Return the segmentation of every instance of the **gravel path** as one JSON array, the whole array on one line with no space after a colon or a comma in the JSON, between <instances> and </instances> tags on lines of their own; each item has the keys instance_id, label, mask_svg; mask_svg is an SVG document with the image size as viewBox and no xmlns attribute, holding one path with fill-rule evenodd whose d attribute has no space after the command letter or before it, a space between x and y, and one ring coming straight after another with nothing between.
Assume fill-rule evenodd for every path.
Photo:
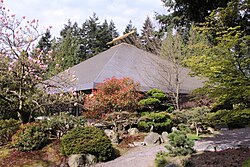
<instances>
[{"instance_id":1,"label":"gravel path","mask_svg":"<svg viewBox=\"0 0 250 167\"><path fill-rule=\"evenodd\" d=\"M163 145L151 146L146 146L135 148L130 151L124 155L112 161L111 161L104 163L100 163L93 166L91 167L154 167L154 160L157 153L157 152L162 151L160 150L166 151L164 144Z\"/></svg>"},{"instance_id":2,"label":"gravel path","mask_svg":"<svg viewBox=\"0 0 250 167\"><path fill-rule=\"evenodd\" d=\"M246 147L250 147L250 128L249 127L245 128L237 129L222 131L218 134L213 137L209 138L206 138L195 142L195 144L194 149L198 151L218 151L225 150L231 148L237 148Z\"/></svg>"},{"instance_id":3,"label":"gravel path","mask_svg":"<svg viewBox=\"0 0 250 167\"><path fill-rule=\"evenodd\" d=\"M195 150L200 151L215 151L215 147L217 151L224 150L229 148L250 147L250 128L242 128L240 129L236 129L232 130L222 131L218 134L213 137L209 138L206 138L195 142L195 147L194 145ZM162 144L164 145L151 146L138 147L131 150L124 155L123 155L112 161L111 161L104 163L100 163L93 166L91 167L154 167L154 161L156 153L162 150L166 151L165 147L163 146L166 144Z\"/></svg>"}]
</instances>

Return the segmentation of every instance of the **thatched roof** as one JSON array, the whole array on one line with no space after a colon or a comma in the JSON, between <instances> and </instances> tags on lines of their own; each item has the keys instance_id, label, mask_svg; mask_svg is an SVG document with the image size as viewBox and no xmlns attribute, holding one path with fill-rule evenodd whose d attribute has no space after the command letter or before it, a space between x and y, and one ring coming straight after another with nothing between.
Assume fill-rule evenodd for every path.
<instances>
[{"instance_id":1,"label":"thatched roof","mask_svg":"<svg viewBox=\"0 0 250 167\"><path fill-rule=\"evenodd\" d=\"M146 91L153 88L158 88L168 92L175 89L175 84L176 79L173 64L163 58L144 51L133 46L128 44L123 43L118 45L114 46L107 50L79 64L72 67L68 70L63 72L52 78L54 81L61 77L66 78L70 73L76 76L78 79L73 85L72 82L70 87L74 86L75 90L84 90L95 89L97 84L102 82L106 79L114 77L119 78L125 77L129 77L140 83L141 89L140 91ZM202 86L202 81L195 77L188 76L189 70L183 67L179 75L180 89L180 93L189 93L193 90ZM68 91L70 86L63 86L63 91Z\"/></svg>"}]
</instances>

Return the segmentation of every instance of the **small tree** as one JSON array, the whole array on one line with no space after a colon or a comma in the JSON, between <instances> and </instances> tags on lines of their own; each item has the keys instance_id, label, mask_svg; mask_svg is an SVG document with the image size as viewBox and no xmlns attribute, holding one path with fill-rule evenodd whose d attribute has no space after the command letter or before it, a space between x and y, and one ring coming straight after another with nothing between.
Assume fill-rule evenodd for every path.
<instances>
[{"instance_id":1,"label":"small tree","mask_svg":"<svg viewBox=\"0 0 250 167\"><path fill-rule=\"evenodd\" d=\"M92 116L99 116L97 117L103 116L103 114L109 113L117 111L135 111L138 106L138 102L141 97L141 94L137 92L138 88L139 85L129 78L125 78L119 79L113 77L113 78L107 80L97 86L97 90L94 90L91 95L90 95L86 97L84 107L90 112Z\"/></svg>"},{"instance_id":2,"label":"small tree","mask_svg":"<svg viewBox=\"0 0 250 167\"><path fill-rule=\"evenodd\" d=\"M172 95L174 99L174 101L173 99L176 109L178 110L180 109L179 104L179 100L180 86L182 82L180 78L183 68L182 69L181 63L183 59L182 50L182 40L181 35L177 33L174 36L172 33L168 33L168 34L166 38L163 42L161 52L161 56L169 62L172 63L172 72L171 70L168 76L163 76L161 77L165 77L166 83L167 85L168 83L169 90ZM169 71L169 64L163 64L163 68L167 71Z\"/></svg>"},{"instance_id":3,"label":"small tree","mask_svg":"<svg viewBox=\"0 0 250 167\"><path fill-rule=\"evenodd\" d=\"M194 146L194 142L190 139L187 137L186 132L178 130L174 131L168 135L170 145L166 145L165 147L169 150L170 155L176 156L181 155L187 155L192 153L195 151L191 148Z\"/></svg>"},{"instance_id":4,"label":"small tree","mask_svg":"<svg viewBox=\"0 0 250 167\"><path fill-rule=\"evenodd\" d=\"M167 100L167 96L163 91L156 88L150 90L146 93L148 97L148 98L140 100L138 104L143 107L147 107L152 111L153 111L160 105L165 101Z\"/></svg>"},{"instance_id":5,"label":"small tree","mask_svg":"<svg viewBox=\"0 0 250 167\"><path fill-rule=\"evenodd\" d=\"M56 100L64 101L56 95L48 95L44 88L54 85L51 84L45 84L44 80L48 78L50 72L48 67L50 66L53 59L51 55L52 51L46 52L38 48L35 48L35 43L42 34L39 30L38 20L26 21L25 17L18 19L15 15L10 13L3 5L3 0L0 4L0 39L1 43L0 48L0 103L2 107L0 108L6 111L15 113L21 122L24 123L30 121L33 111L44 111L45 107L48 103L52 103Z\"/></svg>"}]
</instances>

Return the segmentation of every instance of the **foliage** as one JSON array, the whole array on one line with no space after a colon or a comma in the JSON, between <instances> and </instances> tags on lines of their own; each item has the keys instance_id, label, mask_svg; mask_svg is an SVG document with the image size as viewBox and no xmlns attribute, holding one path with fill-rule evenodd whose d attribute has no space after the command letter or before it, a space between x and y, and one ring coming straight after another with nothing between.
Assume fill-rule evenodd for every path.
<instances>
[{"instance_id":1,"label":"foliage","mask_svg":"<svg viewBox=\"0 0 250 167\"><path fill-rule=\"evenodd\" d=\"M124 39L122 39L122 43L123 42L136 46L138 48L142 48L142 45L140 40L139 35L137 31L137 28L134 26L133 25L132 21L130 20L127 26L126 26L124 31L123 34L124 35L130 32L134 31L134 33L133 33Z\"/></svg>"},{"instance_id":2,"label":"foliage","mask_svg":"<svg viewBox=\"0 0 250 167\"><path fill-rule=\"evenodd\" d=\"M164 94L164 92L162 90L156 88L149 90L147 93L147 95L152 96L156 93Z\"/></svg>"},{"instance_id":3,"label":"foliage","mask_svg":"<svg viewBox=\"0 0 250 167\"><path fill-rule=\"evenodd\" d=\"M21 151L26 151L37 150L46 145L48 141L48 138L45 132L45 128L40 124L34 123L28 123L24 125L23 125L19 131L17 131L17 133L12 136L12 145L16 148Z\"/></svg>"},{"instance_id":4,"label":"foliage","mask_svg":"<svg viewBox=\"0 0 250 167\"><path fill-rule=\"evenodd\" d=\"M104 83L102 83L97 86L97 90L94 90L91 95L87 96L84 103L84 107L89 111L91 116L94 117L100 117L104 115L105 114L114 112L119 111L135 111L138 106L138 102L141 97L141 94L137 92L138 86L139 85L132 80L133 79L128 78L124 78L118 79L113 77L113 78L105 80Z\"/></svg>"},{"instance_id":5,"label":"foliage","mask_svg":"<svg viewBox=\"0 0 250 167\"><path fill-rule=\"evenodd\" d=\"M42 36L38 42L37 48L38 48L44 52L46 53L51 50L52 45L51 34L49 30L47 30L43 36Z\"/></svg>"},{"instance_id":6,"label":"foliage","mask_svg":"<svg viewBox=\"0 0 250 167\"><path fill-rule=\"evenodd\" d=\"M187 155L192 153L195 151L191 148L194 146L194 142L190 139L187 137L186 132L178 130L174 131L168 135L169 141L169 145L164 146L169 150L169 154L173 156L183 155Z\"/></svg>"},{"instance_id":7,"label":"foliage","mask_svg":"<svg viewBox=\"0 0 250 167\"><path fill-rule=\"evenodd\" d=\"M168 131L170 130L172 125L172 121L167 113L163 112L158 113L152 112L146 112L141 115L143 115L138 123L138 128L145 131L149 131L153 126L153 130L156 132Z\"/></svg>"},{"instance_id":8,"label":"foliage","mask_svg":"<svg viewBox=\"0 0 250 167\"><path fill-rule=\"evenodd\" d=\"M187 109L189 110L174 111L172 114L172 118L175 125L177 125L181 126L184 124L186 124L190 129L192 125L193 126L194 126L197 136L199 133L199 126L201 126L202 127L207 125L207 121L210 110L208 107L195 107L197 108Z\"/></svg>"},{"instance_id":9,"label":"foliage","mask_svg":"<svg viewBox=\"0 0 250 167\"><path fill-rule=\"evenodd\" d=\"M166 103L167 97L167 96L163 91L156 88L150 90L146 93L147 97L148 98L140 100L138 104L143 108L143 107L145 108L149 108L151 111L154 110L158 109L159 106L164 105L165 101Z\"/></svg>"},{"instance_id":10,"label":"foliage","mask_svg":"<svg viewBox=\"0 0 250 167\"><path fill-rule=\"evenodd\" d=\"M1 52L0 55L0 107L0 113L11 113L10 115L18 118L23 123L31 121L34 113L37 112L44 112L46 107L52 100L45 90L49 87L53 87L54 83L46 84L44 81L52 74L49 67L53 61L52 51L45 52L39 48L35 48L35 43L42 34L39 29L38 20L26 20L25 16L20 20L15 14L11 14L9 10L6 11L2 1L0 4L0 22L5 24L0 25L1 34L0 39L2 44L0 47ZM63 98L57 98L62 102ZM52 97L59 96L59 94L55 95ZM53 68L57 70L57 67Z\"/></svg>"},{"instance_id":11,"label":"foliage","mask_svg":"<svg viewBox=\"0 0 250 167\"><path fill-rule=\"evenodd\" d=\"M66 23L60 33L61 37L56 41L53 47L55 53L55 57L56 57L62 61L60 63L64 70L85 60L92 57L97 54L108 49L111 45L107 45L107 42L110 42L111 40L119 35L116 29L114 22L111 20L109 24L106 19L103 23L99 23L99 19L95 13L80 26L76 23L73 23L69 20L67 24Z\"/></svg>"},{"instance_id":12,"label":"foliage","mask_svg":"<svg viewBox=\"0 0 250 167\"><path fill-rule=\"evenodd\" d=\"M150 18L149 19L148 15L143 25L141 32L141 37L140 37L142 44L142 48L146 51L154 54L157 55L159 54L160 47L161 45L161 41L159 37L157 35L157 31L156 31Z\"/></svg>"},{"instance_id":13,"label":"foliage","mask_svg":"<svg viewBox=\"0 0 250 167\"><path fill-rule=\"evenodd\" d=\"M88 153L96 156L99 161L106 161L110 159L111 158L114 151L111 142L108 137L107 137L103 131L95 127L84 127L80 128L76 128L71 131L67 134L62 137L61 142L61 150L64 155L79 154L86 154Z\"/></svg>"},{"instance_id":14,"label":"foliage","mask_svg":"<svg viewBox=\"0 0 250 167\"><path fill-rule=\"evenodd\" d=\"M0 120L0 145L4 145L5 144L9 141L11 140L11 138L16 132L19 128L20 124L21 123L16 120L12 119L7 119L9 120Z\"/></svg>"},{"instance_id":15,"label":"foliage","mask_svg":"<svg viewBox=\"0 0 250 167\"><path fill-rule=\"evenodd\" d=\"M156 167L164 167L169 163L166 159L166 156L164 152L161 151L156 154L155 162L154 162Z\"/></svg>"},{"instance_id":16,"label":"foliage","mask_svg":"<svg viewBox=\"0 0 250 167\"><path fill-rule=\"evenodd\" d=\"M181 0L162 0L162 1L168 12L168 14L156 14L156 18L161 25L163 30L161 31L166 31L171 30L174 28L180 31L188 31L185 29L189 28L191 22L198 23L203 22L205 21L205 17L209 15L210 11L211 11L219 7L225 7L229 1L230 0L208 0L210 1L204 0L199 1L193 0L189 1Z\"/></svg>"},{"instance_id":17,"label":"foliage","mask_svg":"<svg viewBox=\"0 0 250 167\"><path fill-rule=\"evenodd\" d=\"M249 167L250 165L250 159L246 160L245 160L242 165L242 167Z\"/></svg>"},{"instance_id":18,"label":"foliage","mask_svg":"<svg viewBox=\"0 0 250 167\"><path fill-rule=\"evenodd\" d=\"M103 123L109 127L112 127L112 130L118 131L118 133L123 131L125 129L131 128L132 126L137 124L138 120L138 114L136 112L130 113L132 112L122 111L120 112L115 112L108 114L102 119L102 123Z\"/></svg>"},{"instance_id":19,"label":"foliage","mask_svg":"<svg viewBox=\"0 0 250 167\"><path fill-rule=\"evenodd\" d=\"M237 104L242 103L249 107L250 96L249 85L250 79L249 64L250 60L249 53L249 44L250 38L246 31L242 31L240 26L234 26L228 25L223 22L224 18L229 14L226 13L230 11L230 2L227 8L213 11L207 19L207 22L196 28L201 34L197 33L195 34L201 38L195 40L188 48L191 56L186 60L186 65L192 69L193 75L205 77L206 81L203 88L198 91L204 94L210 98L214 99L217 104L220 104L226 102L232 104Z\"/></svg>"},{"instance_id":20,"label":"foliage","mask_svg":"<svg viewBox=\"0 0 250 167\"><path fill-rule=\"evenodd\" d=\"M140 100L138 104L142 106L153 106L151 105L155 106L160 104L162 102L157 98L148 98L146 99Z\"/></svg>"},{"instance_id":21,"label":"foliage","mask_svg":"<svg viewBox=\"0 0 250 167\"><path fill-rule=\"evenodd\" d=\"M74 128L84 126L84 120L82 116L75 117L75 116L67 114L68 113L62 113L59 115L53 116L46 118L42 122L43 126L45 126L50 132L50 133L52 136L53 137L59 138L66 134L71 130Z\"/></svg>"},{"instance_id":22,"label":"foliage","mask_svg":"<svg viewBox=\"0 0 250 167\"><path fill-rule=\"evenodd\" d=\"M208 123L213 126L219 125L220 124L224 124L228 125L228 126L233 128L242 127L250 125L250 109L235 109L233 110L220 110L215 113L213 113L209 114L209 118Z\"/></svg>"}]
</instances>

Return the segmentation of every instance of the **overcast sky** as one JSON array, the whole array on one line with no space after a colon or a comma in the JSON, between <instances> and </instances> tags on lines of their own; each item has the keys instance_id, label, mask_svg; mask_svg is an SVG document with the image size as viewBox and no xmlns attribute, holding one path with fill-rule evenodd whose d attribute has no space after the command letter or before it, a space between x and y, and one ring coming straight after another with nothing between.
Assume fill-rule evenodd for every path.
<instances>
[{"instance_id":1,"label":"overcast sky","mask_svg":"<svg viewBox=\"0 0 250 167\"><path fill-rule=\"evenodd\" d=\"M113 20L119 32L123 32L126 26L131 19L134 26L135 25L139 31L147 15L151 18L155 17L154 16L154 12L165 13L165 10L161 1L162 0L14 0L5 0L4 3L6 8L10 9L11 13L14 13L21 18L22 16L26 16L28 20L34 19L38 19L42 28L52 26L52 32L51 30L53 36L59 36L60 31L70 18L71 22L76 22L81 25L85 20L95 12L99 18L102 23L104 19L107 19L108 21Z\"/></svg>"}]
</instances>

